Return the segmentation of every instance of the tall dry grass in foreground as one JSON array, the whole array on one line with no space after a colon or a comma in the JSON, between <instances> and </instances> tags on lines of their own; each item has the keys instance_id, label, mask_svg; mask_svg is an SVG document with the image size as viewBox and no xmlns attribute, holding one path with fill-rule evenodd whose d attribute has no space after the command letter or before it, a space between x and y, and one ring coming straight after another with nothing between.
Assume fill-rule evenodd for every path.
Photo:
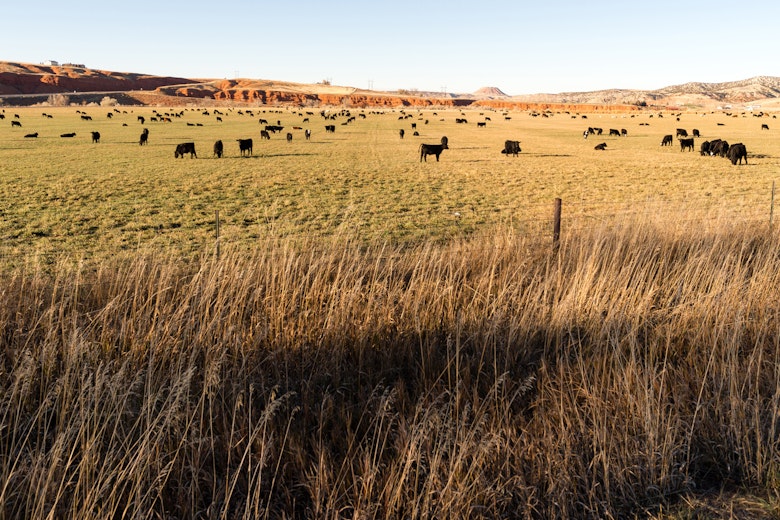
<instances>
[{"instance_id":1,"label":"tall dry grass in foreground","mask_svg":"<svg viewBox=\"0 0 780 520\"><path fill-rule=\"evenodd\" d=\"M667 226L631 223L568 236L554 255L546 244L503 231L444 245L426 244L412 248L364 247L343 238L303 245L283 240L248 254L233 251L192 265L154 254L79 267L63 262L52 269L22 268L7 276L0 294L2 408L0 414L0 512L3 518L600 518L661 514L684 495L710 489L748 488L766 499L767 514L778 515L780 378L780 242L763 229L730 229L721 224L692 233Z\"/></svg>"}]
</instances>

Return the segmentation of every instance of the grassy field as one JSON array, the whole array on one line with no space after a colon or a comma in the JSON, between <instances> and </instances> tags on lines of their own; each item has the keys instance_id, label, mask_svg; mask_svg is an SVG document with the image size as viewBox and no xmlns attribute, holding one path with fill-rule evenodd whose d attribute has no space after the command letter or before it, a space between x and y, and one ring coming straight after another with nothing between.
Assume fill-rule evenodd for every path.
<instances>
[{"instance_id":1,"label":"grassy field","mask_svg":"<svg viewBox=\"0 0 780 520\"><path fill-rule=\"evenodd\" d=\"M573 518L756 518L780 518L780 255L780 237L768 226L772 185L780 154L771 119L719 114L631 117L510 114L489 113L488 127L476 129L479 112L429 111L401 121L398 113L369 114L326 135L320 117L255 111L255 118L226 111L221 124L193 109L170 123L150 123L149 146L137 145L144 107L106 118L107 108L85 108L94 121L82 121L74 108L7 109L0 133L2 272L0 315L0 520L22 518L270 518ZM677 126L748 145L749 166L658 146ZM295 129L293 142L260 142L258 117L313 129L310 143ZM443 134L450 140L440 162L419 163L418 142L438 142ZM558 248L551 247L552 200L564 199L564 231ZM582 139L586 127L627 128L628 137ZM199 158L173 159L175 144L195 141ZM235 138L255 138L254 157L240 158ZM519 158L500 155L505 138L522 141ZM221 212L221 255L215 255L214 212ZM215 139L226 142L227 158L210 157ZM12 112L18 112L24 128L10 128ZM101 131L101 143L90 143L91 130ZM409 135L413 120L420 128L420 139Z\"/></svg>"},{"instance_id":2,"label":"grassy field","mask_svg":"<svg viewBox=\"0 0 780 520\"><path fill-rule=\"evenodd\" d=\"M552 200L562 197L568 225L589 225L595 220L628 213L663 213L675 218L705 219L714 211L723 218L768 219L772 184L777 171L780 143L772 131L760 131L762 121L773 127L773 119L719 114L683 114L677 122L674 116L643 113L635 117L588 114L588 118L562 113L536 118L525 112L511 113L509 121L499 112L409 110L410 119L399 120L400 112L370 113L345 126L346 116L336 119L336 133L325 134L323 117L290 110L254 110L254 117L223 109L222 123L196 109L154 109L162 113L183 112L169 123L149 123L153 108L126 108L108 118L109 107L9 108L0 130L0 195L2 254L70 252L102 256L150 245L186 251L200 250L214 244L216 211L220 213L222 242L251 245L259 239L295 236L326 236L346 231L367 240L402 242L462 236L498 223L523 229L550 225ZM680 127L700 130L704 139L720 138L746 143L751 161L749 166L733 167L727 160L680 152L679 146L659 147L662 137ZM445 134L451 145L438 162L419 163L419 142L437 142ZM627 129L628 137L592 136L586 141L581 136L587 126ZM176 143L195 141L199 159L173 159ZM261 142L259 118L284 125L285 131ZM523 151L517 159L500 154L505 139L520 140ZM241 158L235 139L254 138L254 156ZM145 115L150 133L149 145L137 146L142 126L136 118ZM212 144L223 139L227 157L219 160L212 156ZM312 129L313 137L308 143L294 126ZM11 128L12 113L19 115L23 128ZM91 144L92 130L101 132L101 143ZM604 153L592 149L599 141L608 143ZM411 136L411 122L417 123L420 137ZM75 139L59 138L65 132L77 132ZM468 125L454 123L456 116L469 119ZM38 139L24 139L23 134L38 132ZM288 130L295 136L290 144L283 137ZM94 118L83 122L77 109ZM398 129L406 129L406 139L399 139ZM488 116L487 128L475 127Z\"/></svg>"}]
</instances>

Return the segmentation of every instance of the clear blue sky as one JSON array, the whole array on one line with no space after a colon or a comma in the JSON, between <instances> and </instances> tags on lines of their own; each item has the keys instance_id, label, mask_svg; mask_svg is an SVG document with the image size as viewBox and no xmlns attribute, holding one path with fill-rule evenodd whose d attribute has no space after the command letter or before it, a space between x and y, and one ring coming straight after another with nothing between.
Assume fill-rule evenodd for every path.
<instances>
[{"instance_id":1,"label":"clear blue sky","mask_svg":"<svg viewBox=\"0 0 780 520\"><path fill-rule=\"evenodd\" d=\"M194 0L45 1L10 2L3 6L3 26L0 35L0 60L38 63L48 59L78 63L97 69L199 78L255 78L311 83L327 79L334 84L379 90L412 89L466 93L492 85L511 95L621 88L652 89L692 81L714 82L738 80L758 75L780 76L780 2L767 0L726 1L656 0L646 2L597 0L536 2L493 0L416 0L374 1L246 0L208 1Z\"/></svg>"}]
</instances>

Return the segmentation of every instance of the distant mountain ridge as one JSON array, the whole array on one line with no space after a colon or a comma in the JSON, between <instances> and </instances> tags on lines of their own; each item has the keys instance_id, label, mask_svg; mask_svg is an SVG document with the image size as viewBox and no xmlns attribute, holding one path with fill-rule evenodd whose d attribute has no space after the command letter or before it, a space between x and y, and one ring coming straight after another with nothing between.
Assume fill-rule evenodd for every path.
<instances>
[{"instance_id":1,"label":"distant mountain ridge","mask_svg":"<svg viewBox=\"0 0 780 520\"><path fill-rule=\"evenodd\" d=\"M611 89L586 92L566 92L555 94L538 94L511 96L511 100L533 102L600 104L636 104L659 105L699 105L749 103L761 100L780 100L780 77L764 76L757 76L742 80L716 83L690 82L678 85L674 85L653 90Z\"/></svg>"},{"instance_id":2,"label":"distant mountain ridge","mask_svg":"<svg viewBox=\"0 0 780 520\"><path fill-rule=\"evenodd\" d=\"M735 81L716 83L691 82L650 90L628 89L610 89L587 92L565 92L554 94L545 93L509 96L496 86L483 87L472 93L423 92L415 90L377 91L318 83L306 84L258 79L217 80L213 79L193 79L107 71L69 64L60 66L0 61L0 96L109 91L136 92L135 98L147 97L153 94L182 99L200 98L204 100L302 104L318 102L337 105L347 99L352 103L370 106L425 106L435 104L449 106L465 106L491 103L506 108L528 104L552 104L574 106L589 105L615 105L660 107L707 108L718 105L758 103L769 107L780 108L780 77L761 76Z\"/></svg>"}]
</instances>

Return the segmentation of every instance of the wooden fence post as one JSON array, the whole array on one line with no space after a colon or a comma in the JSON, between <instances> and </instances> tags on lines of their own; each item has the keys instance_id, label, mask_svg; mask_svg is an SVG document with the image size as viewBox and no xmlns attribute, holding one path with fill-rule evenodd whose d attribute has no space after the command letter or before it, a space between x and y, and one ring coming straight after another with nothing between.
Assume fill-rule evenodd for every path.
<instances>
[{"instance_id":1,"label":"wooden fence post","mask_svg":"<svg viewBox=\"0 0 780 520\"><path fill-rule=\"evenodd\" d=\"M216 253L218 259L220 255L220 225L219 210L216 210L215 215L215 220L216 242Z\"/></svg>"},{"instance_id":2,"label":"wooden fence post","mask_svg":"<svg viewBox=\"0 0 780 520\"><path fill-rule=\"evenodd\" d=\"M562 201L560 198L556 198L554 204L554 212L553 235L553 246L557 249L559 245L561 225L561 213Z\"/></svg>"},{"instance_id":3,"label":"wooden fence post","mask_svg":"<svg viewBox=\"0 0 780 520\"><path fill-rule=\"evenodd\" d=\"M774 182L773 180L771 193L770 212L769 227L770 233L772 232L773 224L773 212L774 208L775 190L775 180Z\"/></svg>"}]
</instances>

